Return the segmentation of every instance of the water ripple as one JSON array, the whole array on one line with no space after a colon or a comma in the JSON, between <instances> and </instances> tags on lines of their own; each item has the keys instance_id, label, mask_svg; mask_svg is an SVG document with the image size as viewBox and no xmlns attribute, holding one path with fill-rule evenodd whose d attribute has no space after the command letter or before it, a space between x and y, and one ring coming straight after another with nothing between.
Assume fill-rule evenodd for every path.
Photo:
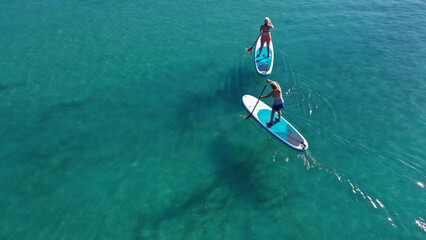
<instances>
[{"instance_id":1,"label":"water ripple","mask_svg":"<svg viewBox=\"0 0 426 240\"><path fill-rule=\"evenodd\" d=\"M415 222L416 225L425 232L426 232L426 223L424 219L420 217L418 218L420 219L416 219Z\"/></svg>"},{"instance_id":2,"label":"water ripple","mask_svg":"<svg viewBox=\"0 0 426 240\"><path fill-rule=\"evenodd\" d=\"M385 205L382 200L369 194L364 191L356 184L351 181L351 179L340 173L337 170L328 168L324 166L315 158L309 149L305 154L299 154L298 157L302 159L307 170L317 169L318 170L326 173L331 176L335 177L340 183L349 185L353 194L355 198L359 199L358 195L364 200L369 202L371 206L375 209L381 210L386 217L386 218L393 227L397 227L392 218L392 215Z\"/></svg>"}]
</instances>

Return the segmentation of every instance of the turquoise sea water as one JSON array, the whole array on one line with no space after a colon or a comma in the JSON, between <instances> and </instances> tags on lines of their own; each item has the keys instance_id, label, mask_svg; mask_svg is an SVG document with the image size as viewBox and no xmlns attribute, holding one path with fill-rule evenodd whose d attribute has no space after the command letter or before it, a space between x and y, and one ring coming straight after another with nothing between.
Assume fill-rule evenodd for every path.
<instances>
[{"instance_id":1,"label":"turquoise sea water","mask_svg":"<svg viewBox=\"0 0 426 240\"><path fill-rule=\"evenodd\" d=\"M426 124L426 5L424 1L365 1L219 1L116 1L46 0L42 1L2 0L0 8L0 239L424 239L426 235L425 148ZM265 16L270 17L275 27L272 33L275 51L274 69L270 78L280 83L285 93L284 117L303 134L309 143L309 150L305 154L291 150L260 127L253 119L243 120L247 113L240 101L243 94L259 95L266 80L255 72L252 54L245 51L254 41Z\"/></svg>"}]
</instances>

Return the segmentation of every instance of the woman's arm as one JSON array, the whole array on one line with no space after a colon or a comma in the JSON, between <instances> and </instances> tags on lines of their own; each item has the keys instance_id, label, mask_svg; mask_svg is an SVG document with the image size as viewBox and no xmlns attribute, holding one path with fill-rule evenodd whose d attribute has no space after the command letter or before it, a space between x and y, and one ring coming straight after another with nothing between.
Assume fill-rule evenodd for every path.
<instances>
[{"instance_id":1,"label":"woman's arm","mask_svg":"<svg viewBox=\"0 0 426 240\"><path fill-rule=\"evenodd\" d=\"M278 83L269 79L266 81L269 83Z\"/></svg>"},{"instance_id":2,"label":"woman's arm","mask_svg":"<svg viewBox=\"0 0 426 240\"><path fill-rule=\"evenodd\" d=\"M270 92L270 93L264 96L259 97L261 98L267 98L271 96L272 92Z\"/></svg>"}]
</instances>

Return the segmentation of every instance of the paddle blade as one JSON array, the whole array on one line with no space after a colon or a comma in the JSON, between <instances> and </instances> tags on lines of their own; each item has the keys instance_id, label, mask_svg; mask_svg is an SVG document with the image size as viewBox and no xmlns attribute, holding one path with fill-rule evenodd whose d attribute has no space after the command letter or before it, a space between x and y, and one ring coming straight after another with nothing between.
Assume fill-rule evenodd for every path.
<instances>
[{"instance_id":1,"label":"paddle blade","mask_svg":"<svg viewBox=\"0 0 426 240\"><path fill-rule=\"evenodd\" d=\"M251 48L247 49L247 52L251 52L253 50L252 46Z\"/></svg>"},{"instance_id":2,"label":"paddle blade","mask_svg":"<svg viewBox=\"0 0 426 240\"><path fill-rule=\"evenodd\" d=\"M247 116L243 119L248 119L253 115L251 114Z\"/></svg>"}]
</instances>

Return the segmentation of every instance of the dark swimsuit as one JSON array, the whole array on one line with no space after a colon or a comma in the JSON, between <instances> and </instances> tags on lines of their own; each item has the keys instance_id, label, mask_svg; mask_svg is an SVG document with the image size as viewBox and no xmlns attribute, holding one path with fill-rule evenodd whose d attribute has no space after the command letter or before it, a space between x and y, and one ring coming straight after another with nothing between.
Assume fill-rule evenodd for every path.
<instances>
[{"instance_id":1,"label":"dark swimsuit","mask_svg":"<svg viewBox=\"0 0 426 240\"><path fill-rule=\"evenodd\" d=\"M272 109L276 111L279 111L284 108L284 101L282 101L278 103L273 103ZM274 100L278 100L281 99L281 96L277 98L274 98Z\"/></svg>"}]
</instances>

